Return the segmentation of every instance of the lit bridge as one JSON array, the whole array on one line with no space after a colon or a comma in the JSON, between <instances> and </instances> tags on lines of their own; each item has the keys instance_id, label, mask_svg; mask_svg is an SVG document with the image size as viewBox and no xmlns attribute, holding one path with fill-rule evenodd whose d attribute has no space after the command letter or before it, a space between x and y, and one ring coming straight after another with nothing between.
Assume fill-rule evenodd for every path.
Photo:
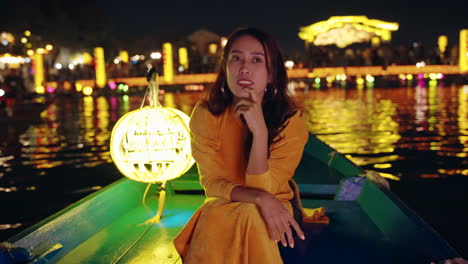
<instances>
[{"instance_id":1,"label":"lit bridge","mask_svg":"<svg viewBox=\"0 0 468 264\"><path fill-rule=\"evenodd\" d=\"M418 67L414 65L392 65L385 69L381 66L371 66L335 67L325 67L315 68L312 70L306 69L296 69L288 70L288 75L289 79L324 78L330 76L345 75L349 77L363 77L369 74L373 76L393 75L397 76L401 74L410 75L440 73L446 75L458 75L463 74L458 65L427 65L423 67ZM216 73L203 73L201 74L187 74L175 75L172 81L168 82L164 77L159 77L159 85L179 85L202 84L206 84L213 83L216 78ZM108 79L108 82L122 83L126 84L130 87L143 87L147 86L147 82L146 77L130 77L128 78L114 78ZM80 84L84 87L86 86L95 87L95 80L78 80L75 82ZM53 82L46 82L45 86L57 87L57 83Z\"/></svg>"}]
</instances>

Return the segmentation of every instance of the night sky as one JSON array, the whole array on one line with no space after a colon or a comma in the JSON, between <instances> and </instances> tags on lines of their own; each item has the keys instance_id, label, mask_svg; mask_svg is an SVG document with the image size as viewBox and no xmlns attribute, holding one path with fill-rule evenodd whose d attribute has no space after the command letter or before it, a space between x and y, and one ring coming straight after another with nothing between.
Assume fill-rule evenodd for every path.
<instances>
[{"instance_id":1,"label":"night sky","mask_svg":"<svg viewBox=\"0 0 468 264\"><path fill-rule=\"evenodd\" d=\"M430 4L426 1L403 1L399 0L387 1L355 1L360 4L354 4L347 1L326 0L321 3L315 0L301 3L297 1L282 1L282 5L267 8L253 7L244 2L234 2L230 8L213 6L209 8L201 8L192 3L192 7L186 7L182 9L158 7L157 1L134 0L131 5L128 1L116 0L113 7L108 7L109 14L114 18L115 32L135 31L146 32L157 32L163 29L182 32L187 35L201 27L222 35L227 35L238 26L248 25L257 26L268 31L278 38L283 49L288 52L294 49L304 50L304 43L297 35L301 26L306 26L327 19L331 16L338 15L365 15L370 18L400 23L400 29L393 33L393 43L409 44L415 41L420 41L429 46L436 45L438 36L444 34L448 36L450 45L458 42L458 33L461 28L468 28L468 0L462 5L462 1L443 1L441 6ZM129 10L135 14L126 20L117 18L124 17Z\"/></svg>"},{"instance_id":2,"label":"night sky","mask_svg":"<svg viewBox=\"0 0 468 264\"><path fill-rule=\"evenodd\" d=\"M31 6L31 10L42 9L46 14L51 6L62 5L62 9L67 10L77 23L88 25L81 30L95 30L94 23L99 23L110 34L117 36L125 36L130 34L134 38L143 38L176 34L187 36L199 29L205 29L220 35L226 36L238 26L257 26L275 35L286 54L296 51L304 52L304 43L298 36L299 28L324 20L336 15L364 15L370 18L400 23L400 29L393 33L392 43L410 45L417 40L428 46L436 46L438 36L444 34L448 36L450 46L458 43L458 33L460 29L468 28L468 1L452 0L442 1L437 5L425 1L381 0L371 1L367 0L351 2L351 1L324 0L320 2L315 0L307 1L281 1L282 5L276 5L266 2L262 4L251 1L234 2L220 1L215 4L203 5L198 1L165 1L176 7L162 7L163 1L131 0L87 0L71 1L49 0L0 0L6 11L0 18L0 31L5 30L6 25L18 25L26 22L34 24L35 15L24 11L26 6ZM52 19L58 16L57 12L42 16L43 19ZM58 22L48 24L49 27L62 23L63 19ZM64 31L62 27L54 31Z\"/></svg>"}]
</instances>

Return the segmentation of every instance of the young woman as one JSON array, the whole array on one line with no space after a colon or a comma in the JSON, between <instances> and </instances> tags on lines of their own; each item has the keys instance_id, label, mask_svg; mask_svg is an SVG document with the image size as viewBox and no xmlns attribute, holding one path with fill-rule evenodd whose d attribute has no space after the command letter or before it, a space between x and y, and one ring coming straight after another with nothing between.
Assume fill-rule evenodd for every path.
<instances>
[{"instance_id":1,"label":"young woman","mask_svg":"<svg viewBox=\"0 0 468 264\"><path fill-rule=\"evenodd\" d=\"M205 190L207 200L194 214L188 223L174 241L175 246L185 263L282 263L277 243L279 242L285 247L294 247L293 231L303 240L304 234L293 216L293 209L290 201L294 195L288 182L292 177L302 155L308 132L300 111L287 89L287 76L283 58L277 43L269 34L254 28L242 28L232 33L225 47L219 73L214 84L206 93L206 98L194 108L190 123L192 135L192 154L197 163L201 183Z\"/></svg>"}]
</instances>

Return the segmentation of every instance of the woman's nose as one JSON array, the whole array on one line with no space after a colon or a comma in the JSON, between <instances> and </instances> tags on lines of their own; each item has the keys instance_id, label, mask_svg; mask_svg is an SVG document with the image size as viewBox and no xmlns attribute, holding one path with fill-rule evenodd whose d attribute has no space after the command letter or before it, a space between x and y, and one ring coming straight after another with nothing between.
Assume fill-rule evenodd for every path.
<instances>
[{"instance_id":1,"label":"woman's nose","mask_svg":"<svg viewBox=\"0 0 468 264\"><path fill-rule=\"evenodd\" d=\"M249 71L247 63L243 63L241 67L240 72L242 74L248 74L249 72Z\"/></svg>"}]
</instances>

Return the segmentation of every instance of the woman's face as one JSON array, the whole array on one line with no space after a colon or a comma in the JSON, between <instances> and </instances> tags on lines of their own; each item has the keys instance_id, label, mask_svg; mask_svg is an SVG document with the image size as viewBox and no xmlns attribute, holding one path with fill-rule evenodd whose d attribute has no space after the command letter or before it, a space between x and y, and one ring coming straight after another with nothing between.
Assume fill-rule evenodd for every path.
<instances>
[{"instance_id":1,"label":"woman's face","mask_svg":"<svg viewBox=\"0 0 468 264\"><path fill-rule=\"evenodd\" d=\"M227 81L229 88L236 100L250 97L249 92L253 92L260 101L263 99L264 92L269 80L267 67L266 56L267 55L261 43L253 37L248 35L244 35L235 40L228 54L226 67Z\"/></svg>"}]
</instances>

